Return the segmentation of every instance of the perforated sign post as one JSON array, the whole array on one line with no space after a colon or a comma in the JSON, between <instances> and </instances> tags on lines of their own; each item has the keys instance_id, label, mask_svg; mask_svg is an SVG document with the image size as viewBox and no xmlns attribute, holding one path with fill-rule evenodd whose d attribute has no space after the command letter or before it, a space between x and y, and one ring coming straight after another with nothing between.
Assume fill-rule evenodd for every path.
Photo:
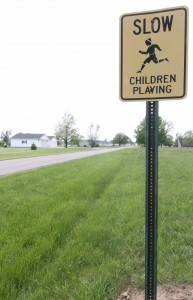
<instances>
[{"instance_id":1,"label":"perforated sign post","mask_svg":"<svg viewBox=\"0 0 193 300\"><path fill-rule=\"evenodd\" d=\"M183 99L186 95L187 77L187 37L188 7L176 7L167 9L122 15L120 19L120 97L123 102L136 101L147 101L146 106L146 231L145 238L146 242L145 255L145 300L155 300L157 291L157 235L158 213L158 106L159 100Z\"/></svg>"}]
</instances>

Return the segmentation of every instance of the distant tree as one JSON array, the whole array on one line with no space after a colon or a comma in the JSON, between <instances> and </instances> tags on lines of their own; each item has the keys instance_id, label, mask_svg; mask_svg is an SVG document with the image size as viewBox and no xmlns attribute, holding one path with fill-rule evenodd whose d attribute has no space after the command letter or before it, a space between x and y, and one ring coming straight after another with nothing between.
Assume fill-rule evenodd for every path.
<instances>
[{"instance_id":1,"label":"distant tree","mask_svg":"<svg viewBox=\"0 0 193 300\"><path fill-rule=\"evenodd\" d=\"M140 145L145 145L146 143L146 118L144 118L137 127L134 131L136 140L136 143Z\"/></svg>"},{"instance_id":2,"label":"distant tree","mask_svg":"<svg viewBox=\"0 0 193 300\"><path fill-rule=\"evenodd\" d=\"M174 141L172 136L168 134L166 140L164 144L164 146L169 146L170 147L174 145Z\"/></svg>"},{"instance_id":3,"label":"distant tree","mask_svg":"<svg viewBox=\"0 0 193 300\"><path fill-rule=\"evenodd\" d=\"M129 144L127 143L131 143L131 139L126 135L123 133L117 133L113 139L113 141L112 139L113 144L118 144L119 146Z\"/></svg>"},{"instance_id":4,"label":"distant tree","mask_svg":"<svg viewBox=\"0 0 193 300\"><path fill-rule=\"evenodd\" d=\"M71 137L70 142L71 144L79 146L80 141L84 138L84 137L77 132L76 134Z\"/></svg>"},{"instance_id":5,"label":"distant tree","mask_svg":"<svg viewBox=\"0 0 193 300\"><path fill-rule=\"evenodd\" d=\"M98 124L94 125L92 122L89 126L88 133L88 141L90 146L92 147L96 147L97 145L97 141L99 137L100 126Z\"/></svg>"},{"instance_id":6,"label":"distant tree","mask_svg":"<svg viewBox=\"0 0 193 300\"><path fill-rule=\"evenodd\" d=\"M7 131L2 131L1 134L1 142L2 140L1 144L6 145L10 145L10 137L12 133L12 131L10 130L5 130Z\"/></svg>"},{"instance_id":7,"label":"distant tree","mask_svg":"<svg viewBox=\"0 0 193 300\"><path fill-rule=\"evenodd\" d=\"M193 130L188 130L190 131L186 131L183 136L184 139L187 139L187 142L189 140L193 140Z\"/></svg>"},{"instance_id":8,"label":"distant tree","mask_svg":"<svg viewBox=\"0 0 193 300\"><path fill-rule=\"evenodd\" d=\"M164 120L160 117L159 116L158 123L158 144L162 146L165 145L171 145L173 142L173 138L171 137L170 132L173 127L173 126L172 122L167 122L169 121ZM137 127L134 132L135 132L135 136L137 144L141 145L145 145L146 143L146 118L144 118Z\"/></svg>"},{"instance_id":9,"label":"distant tree","mask_svg":"<svg viewBox=\"0 0 193 300\"><path fill-rule=\"evenodd\" d=\"M78 136L78 132L75 126L75 120L72 114L66 112L63 117L62 120L56 127L55 133L56 139L63 142L65 147L67 148L70 141L74 139Z\"/></svg>"},{"instance_id":10,"label":"distant tree","mask_svg":"<svg viewBox=\"0 0 193 300\"><path fill-rule=\"evenodd\" d=\"M159 126L158 133L158 144L162 146L171 146L173 142L173 138L170 134L170 133L173 128L173 123L162 119L163 118L159 117L158 126Z\"/></svg>"},{"instance_id":11,"label":"distant tree","mask_svg":"<svg viewBox=\"0 0 193 300\"><path fill-rule=\"evenodd\" d=\"M183 145L187 147L192 147L193 145L193 130L188 130L190 131L186 131L183 136Z\"/></svg>"}]
</instances>

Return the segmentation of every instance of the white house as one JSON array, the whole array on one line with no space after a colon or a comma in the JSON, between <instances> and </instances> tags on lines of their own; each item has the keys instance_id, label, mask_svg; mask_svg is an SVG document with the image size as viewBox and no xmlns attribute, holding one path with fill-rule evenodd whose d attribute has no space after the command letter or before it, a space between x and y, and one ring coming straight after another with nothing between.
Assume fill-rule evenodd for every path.
<instances>
[{"instance_id":1,"label":"white house","mask_svg":"<svg viewBox=\"0 0 193 300\"><path fill-rule=\"evenodd\" d=\"M22 133L18 133L11 137L11 147L17 147L30 148L33 143L39 148L53 148L57 147L57 142L54 136L48 136L44 134L40 134Z\"/></svg>"},{"instance_id":2,"label":"white house","mask_svg":"<svg viewBox=\"0 0 193 300\"><path fill-rule=\"evenodd\" d=\"M57 146L57 141L55 137L53 136L48 136L48 137L50 140L50 148L56 148Z\"/></svg>"},{"instance_id":3,"label":"white house","mask_svg":"<svg viewBox=\"0 0 193 300\"><path fill-rule=\"evenodd\" d=\"M91 147L88 140L80 140L79 142L79 146L82 147Z\"/></svg>"},{"instance_id":4,"label":"white house","mask_svg":"<svg viewBox=\"0 0 193 300\"><path fill-rule=\"evenodd\" d=\"M111 146L113 145L112 142L108 142L107 140L101 141L97 140L96 143L96 144L100 146L100 147ZM90 145L88 140L80 140L79 145L81 147L91 147L91 145Z\"/></svg>"}]
</instances>

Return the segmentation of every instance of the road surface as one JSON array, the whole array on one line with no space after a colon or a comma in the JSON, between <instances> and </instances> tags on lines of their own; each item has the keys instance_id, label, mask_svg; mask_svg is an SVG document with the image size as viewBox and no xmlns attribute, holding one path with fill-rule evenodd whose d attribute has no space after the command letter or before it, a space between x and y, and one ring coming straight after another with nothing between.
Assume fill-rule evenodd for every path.
<instances>
[{"instance_id":1,"label":"road surface","mask_svg":"<svg viewBox=\"0 0 193 300\"><path fill-rule=\"evenodd\" d=\"M88 157L106 153L111 152L122 149L124 148L108 148L110 149L95 150L65 154L57 155L44 156L29 158L25 158L8 160L0 161L0 176L3 176L21 172L38 168L54 164L57 164L69 161Z\"/></svg>"}]
</instances>

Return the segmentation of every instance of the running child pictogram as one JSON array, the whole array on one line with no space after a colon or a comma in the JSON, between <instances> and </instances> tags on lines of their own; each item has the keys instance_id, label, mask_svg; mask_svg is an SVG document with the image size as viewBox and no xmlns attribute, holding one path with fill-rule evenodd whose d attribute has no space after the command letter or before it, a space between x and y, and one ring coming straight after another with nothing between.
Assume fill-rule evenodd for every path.
<instances>
[{"instance_id":1,"label":"running child pictogram","mask_svg":"<svg viewBox=\"0 0 193 300\"><path fill-rule=\"evenodd\" d=\"M158 59L155 52L156 49L160 51L162 51L162 50L159 46L158 44L152 44L152 42L151 38L148 38L145 42L146 45L148 46L147 51L143 51L139 50L139 53L142 54L149 54L149 57L145 59L139 71L137 71L137 73L141 73L147 63L150 63L151 61L155 63L156 64L160 63L164 61L165 61L169 62L168 58L159 59L158 61Z\"/></svg>"}]
</instances>

